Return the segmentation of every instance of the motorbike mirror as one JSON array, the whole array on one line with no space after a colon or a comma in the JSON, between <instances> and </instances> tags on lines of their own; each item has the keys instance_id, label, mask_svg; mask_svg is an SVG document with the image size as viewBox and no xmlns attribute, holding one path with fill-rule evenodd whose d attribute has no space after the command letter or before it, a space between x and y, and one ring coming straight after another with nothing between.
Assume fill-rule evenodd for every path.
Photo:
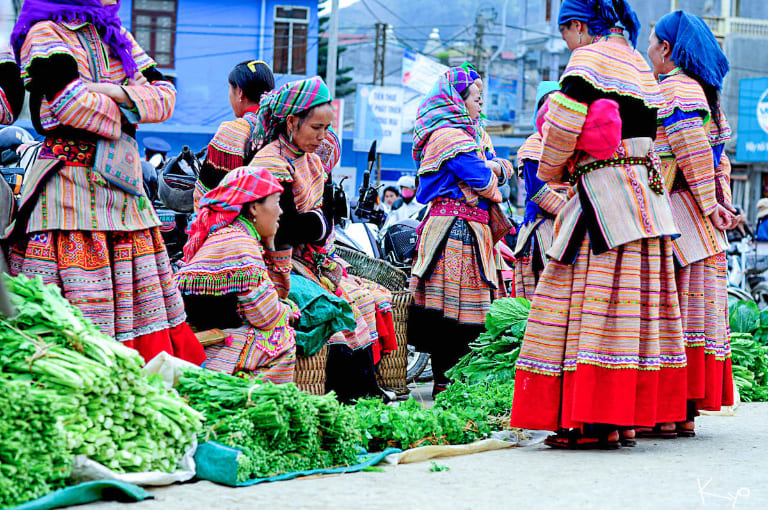
<instances>
[{"instance_id":1,"label":"motorbike mirror","mask_svg":"<svg viewBox=\"0 0 768 510\"><path fill-rule=\"evenodd\" d=\"M12 149L5 149L0 156L0 164L7 166L14 163L18 162L20 158L16 152Z\"/></svg>"},{"instance_id":2,"label":"motorbike mirror","mask_svg":"<svg viewBox=\"0 0 768 510\"><path fill-rule=\"evenodd\" d=\"M148 160L151 165L156 169L160 169L163 165L165 163L165 159L162 154L158 153L154 153Z\"/></svg>"}]
</instances>

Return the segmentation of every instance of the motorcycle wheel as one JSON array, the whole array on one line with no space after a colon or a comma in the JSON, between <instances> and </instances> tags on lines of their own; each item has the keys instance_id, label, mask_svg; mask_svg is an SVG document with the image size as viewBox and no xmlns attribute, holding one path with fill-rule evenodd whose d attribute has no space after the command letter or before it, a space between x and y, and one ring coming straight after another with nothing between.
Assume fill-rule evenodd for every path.
<instances>
[{"instance_id":1,"label":"motorcycle wheel","mask_svg":"<svg viewBox=\"0 0 768 510\"><path fill-rule=\"evenodd\" d=\"M737 301L742 300L749 301L754 299L749 293L742 289L737 287L729 286L727 290L728 294L728 298L729 304L733 301Z\"/></svg>"},{"instance_id":2,"label":"motorcycle wheel","mask_svg":"<svg viewBox=\"0 0 768 510\"><path fill-rule=\"evenodd\" d=\"M406 383L410 384L416 380L426 367L429 361L430 355L426 353L417 352L410 344L408 347Z\"/></svg>"},{"instance_id":3,"label":"motorcycle wheel","mask_svg":"<svg viewBox=\"0 0 768 510\"><path fill-rule=\"evenodd\" d=\"M768 282L760 282L751 289L752 297L757 304L759 309L762 311L768 309Z\"/></svg>"}]
</instances>

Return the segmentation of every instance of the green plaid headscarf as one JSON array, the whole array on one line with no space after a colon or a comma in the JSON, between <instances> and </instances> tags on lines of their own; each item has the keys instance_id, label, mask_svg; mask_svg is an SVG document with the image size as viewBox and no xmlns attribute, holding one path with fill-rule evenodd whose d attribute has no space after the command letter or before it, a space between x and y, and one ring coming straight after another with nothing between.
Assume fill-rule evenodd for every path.
<instances>
[{"instance_id":1,"label":"green plaid headscarf","mask_svg":"<svg viewBox=\"0 0 768 510\"><path fill-rule=\"evenodd\" d=\"M261 101L258 113L259 121L259 134L261 139L270 142L276 139L276 128L290 115L296 115L313 107L330 102L333 98L328 87L320 76L287 83L278 89L264 96Z\"/></svg>"}]
</instances>

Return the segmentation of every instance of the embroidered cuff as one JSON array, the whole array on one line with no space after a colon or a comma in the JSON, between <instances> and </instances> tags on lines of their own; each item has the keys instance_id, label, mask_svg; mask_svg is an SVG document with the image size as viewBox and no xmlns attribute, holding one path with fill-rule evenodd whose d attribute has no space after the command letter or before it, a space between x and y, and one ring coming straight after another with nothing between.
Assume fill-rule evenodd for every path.
<instances>
[{"instance_id":1,"label":"embroidered cuff","mask_svg":"<svg viewBox=\"0 0 768 510\"><path fill-rule=\"evenodd\" d=\"M265 261L270 270L280 273L290 273L293 267L292 260L292 247L284 250L277 250L273 251L265 249Z\"/></svg>"}]
</instances>

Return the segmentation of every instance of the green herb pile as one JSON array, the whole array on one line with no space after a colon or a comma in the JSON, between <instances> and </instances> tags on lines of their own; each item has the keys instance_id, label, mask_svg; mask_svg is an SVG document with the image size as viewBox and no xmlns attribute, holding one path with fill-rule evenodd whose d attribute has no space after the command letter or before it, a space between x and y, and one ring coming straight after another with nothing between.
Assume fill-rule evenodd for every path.
<instances>
[{"instance_id":1,"label":"green herb pile","mask_svg":"<svg viewBox=\"0 0 768 510\"><path fill-rule=\"evenodd\" d=\"M426 409L413 398L390 407L377 399L360 399L354 407L358 425L362 431L364 446L370 451L380 451L389 446L405 449L426 445L467 444L487 437L493 431L507 428L514 384L511 380L505 383L487 382L472 385L457 383L450 385L447 390L439 394L434 409Z\"/></svg>"},{"instance_id":2,"label":"green herb pile","mask_svg":"<svg viewBox=\"0 0 768 510\"><path fill-rule=\"evenodd\" d=\"M43 284L42 280L5 276L6 287L18 314L12 318L0 318L0 380L4 388L12 382L31 387L29 406L13 406L13 420L41 425L40 413L34 412L36 403L49 402L49 427L39 429L42 437L36 437L33 445L29 428L24 430L30 441L19 443L15 448L40 448L34 455L58 457L83 454L117 472L172 471L192 441L194 433L201 429L201 415L184 403L176 394L165 390L159 377L149 378L142 369L142 361L136 352L101 334L81 312L62 297L57 286ZM63 474L68 476L68 462L57 463L61 470L47 471L42 467L38 476L27 477L17 474L27 472L33 464L26 463L23 455L12 453L12 440L2 436L0 489L18 480L36 481L36 485L23 488L25 500L47 491L47 484L59 484ZM0 490L0 501L7 501L11 493Z\"/></svg>"},{"instance_id":3,"label":"green herb pile","mask_svg":"<svg viewBox=\"0 0 768 510\"><path fill-rule=\"evenodd\" d=\"M497 381L506 382L514 379L515 363L519 355L530 309L530 302L522 298L504 298L493 301L485 322L486 330L470 346L470 352L459 360L455 366L445 374L452 380L473 384L484 381Z\"/></svg>"},{"instance_id":4,"label":"green herb pile","mask_svg":"<svg viewBox=\"0 0 768 510\"><path fill-rule=\"evenodd\" d=\"M207 431L200 436L201 441L212 440L242 450L238 460L238 481L273 476L281 473L348 465L355 463L360 439L360 431L356 428L353 409L339 404L333 394L317 396L302 392L293 384L256 383L242 378L205 370L189 370L182 375L176 387L193 407L207 416Z\"/></svg>"},{"instance_id":5,"label":"green herb pile","mask_svg":"<svg viewBox=\"0 0 768 510\"><path fill-rule=\"evenodd\" d=\"M31 382L5 379L5 374L0 373L0 448L0 508L7 508L42 496L64 486L70 472L73 458L68 443L73 439L64 429L62 416L78 414L77 399L60 398L50 391L37 388Z\"/></svg>"},{"instance_id":6,"label":"green herb pile","mask_svg":"<svg viewBox=\"0 0 768 510\"><path fill-rule=\"evenodd\" d=\"M753 301L736 301L729 305L731 336L732 366L734 380L739 390L740 398L745 402L762 401L768 401L768 309L761 312Z\"/></svg>"}]
</instances>

